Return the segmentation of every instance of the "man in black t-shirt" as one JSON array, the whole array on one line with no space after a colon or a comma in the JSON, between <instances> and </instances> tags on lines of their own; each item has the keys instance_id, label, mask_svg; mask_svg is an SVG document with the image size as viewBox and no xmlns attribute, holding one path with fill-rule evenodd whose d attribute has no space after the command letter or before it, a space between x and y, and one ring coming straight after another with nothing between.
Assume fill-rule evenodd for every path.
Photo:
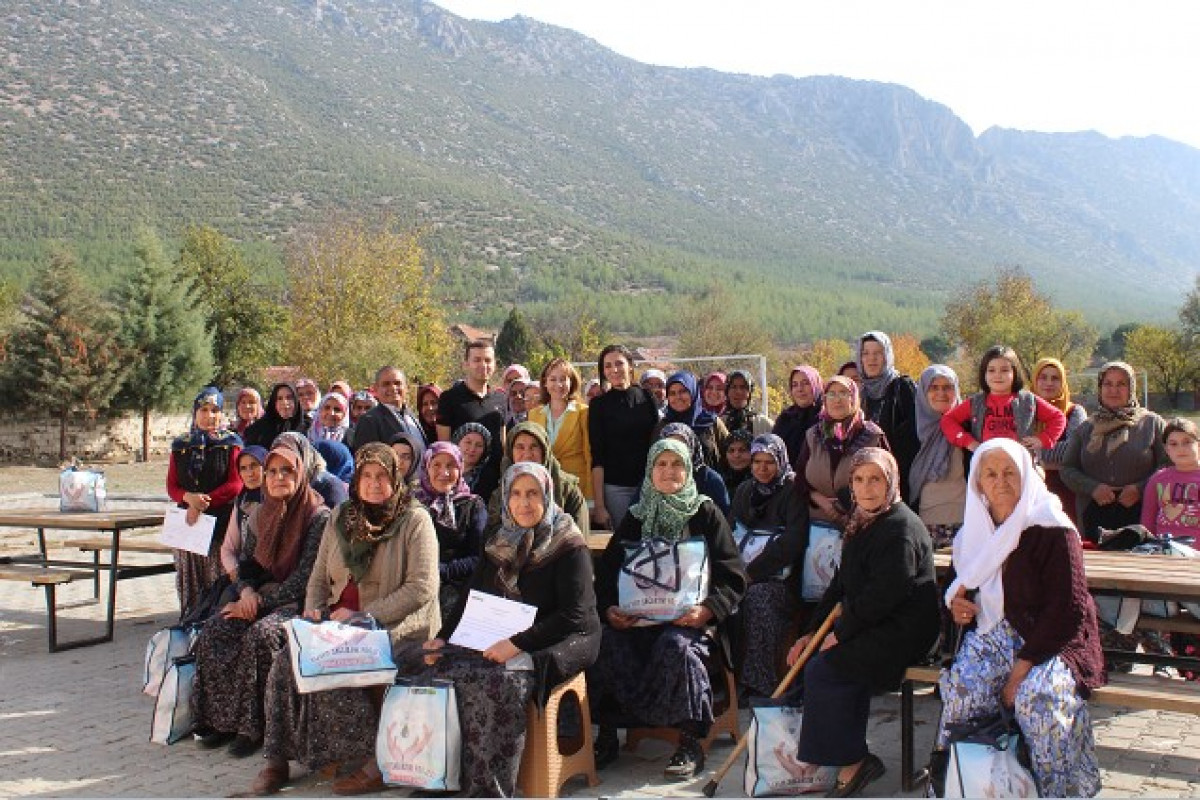
<instances>
[{"instance_id":1,"label":"man in black t-shirt","mask_svg":"<svg viewBox=\"0 0 1200 800\"><path fill-rule=\"evenodd\" d=\"M453 432L466 422L476 422L488 429L492 436L488 461L475 488L475 493L487 501L500 480L500 466L503 456L507 404L505 394L489 390L488 382L495 370L495 356L492 344L488 340L477 339L466 342L463 363L464 379L442 393L438 401L437 430L439 440L449 441Z\"/></svg>"}]
</instances>

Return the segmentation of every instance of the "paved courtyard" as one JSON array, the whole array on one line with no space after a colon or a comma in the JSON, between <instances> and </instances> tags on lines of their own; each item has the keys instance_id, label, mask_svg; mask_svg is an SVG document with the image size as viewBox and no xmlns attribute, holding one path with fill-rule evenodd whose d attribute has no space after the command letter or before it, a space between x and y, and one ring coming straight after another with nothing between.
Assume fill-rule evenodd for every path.
<instances>
[{"instance_id":1,"label":"paved courtyard","mask_svg":"<svg viewBox=\"0 0 1200 800\"><path fill-rule=\"evenodd\" d=\"M172 575L125 581L119 584L116 642L51 655L47 653L43 592L23 583L0 581L0 796L111 796L156 797L225 796L247 787L262 764L258 756L236 761L221 752L202 751L188 740L167 748L147 742L153 701L139 692L145 642L156 629L168 625L178 613ZM1093 711L1106 796L1200 797L1200 726L1194 716L1163 712L1124 712L1102 707ZM581 779L568 784L563 794L574 796L699 796L710 774L684 784L663 782L661 770L670 752L666 744L649 740L634 754L623 753L617 764L600 773L602 784L591 791ZM887 765L887 775L869 787L866 796L900 796L899 697L887 695L874 703L869 734L872 749ZM60 612L62 638L90 636L102 622L102 608L88 602L90 581L65 587L60 602L73 606ZM938 704L931 696L918 696L918 756L928 752ZM320 796L330 794L329 780L308 774L295 780L284 796ZM0 552L32 549L33 534L5 533L0 542ZM724 779L718 796L741 796L742 769L739 764ZM727 741L714 746L707 766L715 770L731 750ZM405 790L392 790L386 794L404 796Z\"/></svg>"}]
</instances>

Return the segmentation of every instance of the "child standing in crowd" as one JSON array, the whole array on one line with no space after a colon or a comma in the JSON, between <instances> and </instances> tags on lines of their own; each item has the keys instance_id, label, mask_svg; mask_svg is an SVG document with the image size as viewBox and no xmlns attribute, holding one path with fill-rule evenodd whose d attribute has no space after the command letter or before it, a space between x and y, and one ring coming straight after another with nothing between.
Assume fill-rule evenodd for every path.
<instances>
[{"instance_id":1,"label":"child standing in crowd","mask_svg":"<svg viewBox=\"0 0 1200 800\"><path fill-rule=\"evenodd\" d=\"M1192 420L1176 418L1167 423L1162 440L1173 465L1158 470L1148 481L1144 495L1140 523L1156 535L1187 536L1195 537L1200 534L1200 429Z\"/></svg>"}]
</instances>

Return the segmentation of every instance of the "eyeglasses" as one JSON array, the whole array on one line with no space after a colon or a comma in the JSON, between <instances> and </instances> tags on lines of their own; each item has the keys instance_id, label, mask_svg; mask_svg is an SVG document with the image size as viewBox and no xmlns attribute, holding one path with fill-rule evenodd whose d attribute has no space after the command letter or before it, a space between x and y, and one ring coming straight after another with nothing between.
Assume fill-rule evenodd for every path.
<instances>
[{"instance_id":1,"label":"eyeglasses","mask_svg":"<svg viewBox=\"0 0 1200 800\"><path fill-rule=\"evenodd\" d=\"M296 470L291 467L280 467L276 468L270 468L264 471L267 477L275 479L285 479L290 478L296 475Z\"/></svg>"},{"instance_id":2,"label":"eyeglasses","mask_svg":"<svg viewBox=\"0 0 1200 800\"><path fill-rule=\"evenodd\" d=\"M849 391L838 391L827 391L825 395L827 399L837 399L848 400L853 396Z\"/></svg>"}]
</instances>

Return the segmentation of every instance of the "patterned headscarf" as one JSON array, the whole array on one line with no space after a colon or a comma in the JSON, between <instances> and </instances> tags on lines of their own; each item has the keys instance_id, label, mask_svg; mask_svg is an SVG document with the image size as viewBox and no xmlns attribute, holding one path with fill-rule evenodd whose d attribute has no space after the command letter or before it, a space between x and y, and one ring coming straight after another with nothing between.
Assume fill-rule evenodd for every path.
<instances>
[{"instance_id":1,"label":"patterned headscarf","mask_svg":"<svg viewBox=\"0 0 1200 800\"><path fill-rule=\"evenodd\" d=\"M453 501L460 497L471 495L471 489L463 479L463 458L458 446L449 442L439 441L429 446L422 457L418 474L419 486L415 493L418 500L429 509L435 522L452 529L457 527L456 514ZM432 460L439 454L449 454L454 460L460 471L458 482L446 493L439 492L433 485L430 474Z\"/></svg>"},{"instance_id":2,"label":"patterned headscarf","mask_svg":"<svg viewBox=\"0 0 1200 800\"><path fill-rule=\"evenodd\" d=\"M647 459L646 474L642 484L640 501L629 508L629 513L642 522L642 539L660 538L677 542L685 537L688 522L707 498L698 492L695 482L691 458L686 446L673 439L663 439L651 445ZM686 476L683 488L672 494L664 494L653 485L652 475L654 462L664 451L669 451L683 459Z\"/></svg>"},{"instance_id":3,"label":"patterned headscarf","mask_svg":"<svg viewBox=\"0 0 1200 800\"><path fill-rule=\"evenodd\" d=\"M1104 377L1109 371L1116 370L1125 374L1129 382L1129 397L1126 405L1119 408L1109 408L1101 403L1096 412L1091 418L1092 431L1085 445L1087 452L1094 454L1104 450L1108 456L1128 441L1130 430L1137 425L1147 413L1138 403L1136 376L1132 367L1124 361L1109 361L1100 368L1097 378L1097 392L1099 398Z\"/></svg>"},{"instance_id":4,"label":"patterned headscarf","mask_svg":"<svg viewBox=\"0 0 1200 800\"><path fill-rule=\"evenodd\" d=\"M398 463L390 446L377 442L372 442L362 446L356 453L354 476L350 486L350 498L341 508L336 525L342 557L355 581L361 581L369 567L378 544L394 536L403 526L393 524L409 509L411 497L407 484L400 472ZM360 485L363 478L363 468L370 464L378 465L386 471L392 491L387 500L380 504L371 504L362 499Z\"/></svg>"},{"instance_id":5,"label":"patterned headscarf","mask_svg":"<svg viewBox=\"0 0 1200 800\"><path fill-rule=\"evenodd\" d=\"M349 401L340 392L332 391L323 397L315 413L313 421L308 433L309 439L315 444L320 441L327 440L342 442L349 427ZM342 422L334 428L326 428L321 421L321 411L327 402L333 402L340 406L343 413Z\"/></svg>"},{"instance_id":6,"label":"patterned headscarf","mask_svg":"<svg viewBox=\"0 0 1200 800\"><path fill-rule=\"evenodd\" d=\"M949 380L954 392L953 405L958 405L960 398L958 378L954 370L945 365L935 364L926 368L919 377L917 395L915 399L917 432L920 448L913 461L909 473L910 499L915 502L926 483L939 481L946 476L955 449L942 433L940 426L941 414L933 408L928 399L929 389L935 379L940 377Z\"/></svg>"},{"instance_id":7,"label":"patterned headscarf","mask_svg":"<svg viewBox=\"0 0 1200 800\"><path fill-rule=\"evenodd\" d=\"M202 389L194 399L191 426L188 434L176 438L172 444L172 452L180 455L186 478L182 483L192 491L198 490L210 449L228 448L242 445L242 440L237 434L226 428L224 418L216 431L210 432L196 426L196 414L203 406L214 405L219 410L223 410L223 395L217 387L210 386Z\"/></svg>"},{"instance_id":8,"label":"patterned headscarf","mask_svg":"<svg viewBox=\"0 0 1200 800\"><path fill-rule=\"evenodd\" d=\"M484 547L485 556L497 567L498 587L508 599L520 599L521 595L518 585L519 575L527 569L533 569L552 562L565 553L588 546L573 519L554 503L552 481L549 471L539 463L523 462L511 466L505 474L501 485L502 499L501 524ZM523 528L514 519L509 509L509 498L516 479L528 474L535 478L541 490L544 511L541 520L531 528Z\"/></svg>"},{"instance_id":9,"label":"patterned headscarf","mask_svg":"<svg viewBox=\"0 0 1200 800\"><path fill-rule=\"evenodd\" d=\"M827 397L818 416L820 439L826 450L832 453L843 453L853 441L855 437L864 424L858 384L849 378L840 375L831 377L827 383L823 394L827 394L831 387L836 384L848 390L850 394L850 414L842 420L835 420L829 415Z\"/></svg>"},{"instance_id":10,"label":"patterned headscarf","mask_svg":"<svg viewBox=\"0 0 1200 800\"><path fill-rule=\"evenodd\" d=\"M869 331L860 337L857 344L856 363L865 396L872 400L879 400L883 398L889 385L899 374L894 365L895 360L892 342L887 334L881 331ZM868 378L862 362L862 348L864 344L871 341L879 343L884 348L885 362L884 368L879 375Z\"/></svg>"},{"instance_id":11,"label":"patterned headscarf","mask_svg":"<svg viewBox=\"0 0 1200 800\"><path fill-rule=\"evenodd\" d=\"M856 501L852 507L845 529L845 537L849 538L867 527L876 519L889 511L900 500L899 471L897 463L891 453L879 447L866 447L855 452L851 459L850 475L852 487L854 472L868 463L879 467L887 480L887 495L884 503L880 508L870 511L862 508Z\"/></svg>"},{"instance_id":12,"label":"patterned headscarf","mask_svg":"<svg viewBox=\"0 0 1200 800\"><path fill-rule=\"evenodd\" d=\"M754 438L751 443L750 450L752 459L755 454L764 453L771 455L777 464L777 473L770 483L764 484L754 480L755 495L765 498L771 497L794 473L788 458L785 444L781 438L774 434L763 434Z\"/></svg>"},{"instance_id":13,"label":"patterned headscarf","mask_svg":"<svg viewBox=\"0 0 1200 800\"><path fill-rule=\"evenodd\" d=\"M664 425L659 432L659 439L675 438L681 439L683 444L689 449L693 470L697 470L706 465L702 444L694 431L687 424L680 422L672 422Z\"/></svg>"},{"instance_id":14,"label":"patterned headscarf","mask_svg":"<svg viewBox=\"0 0 1200 800\"><path fill-rule=\"evenodd\" d=\"M490 431L480 423L468 422L460 426L452 433L451 440L455 445L460 445L463 438L470 433L480 434L484 442L483 453L479 461L475 466L464 472L463 479L473 489L491 457L491 444L492 436Z\"/></svg>"}]
</instances>

